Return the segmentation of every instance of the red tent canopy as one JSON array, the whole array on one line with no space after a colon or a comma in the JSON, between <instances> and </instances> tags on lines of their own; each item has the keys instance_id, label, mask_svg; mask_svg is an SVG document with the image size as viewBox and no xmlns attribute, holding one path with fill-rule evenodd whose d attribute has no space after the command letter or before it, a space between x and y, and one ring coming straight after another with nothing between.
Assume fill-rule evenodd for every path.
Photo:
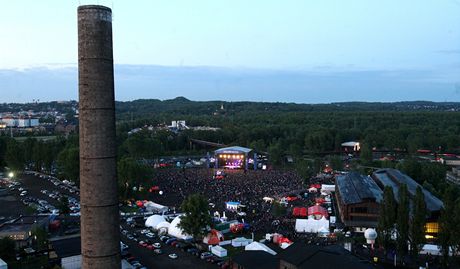
<instances>
[{"instance_id":1,"label":"red tent canopy","mask_svg":"<svg viewBox=\"0 0 460 269\"><path fill-rule=\"evenodd\" d=\"M326 202L324 198L315 198L315 202L319 204L322 204Z\"/></svg>"},{"instance_id":2,"label":"red tent canopy","mask_svg":"<svg viewBox=\"0 0 460 269\"><path fill-rule=\"evenodd\" d=\"M152 186L149 190L149 192L153 192L158 191L160 190L159 186Z\"/></svg>"},{"instance_id":3,"label":"red tent canopy","mask_svg":"<svg viewBox=\"0 0 460 269\"><path fill-rule=\"evenodd\" d=\"M300 208L298 207L294 207L293 210L293 214L292 212L293 216L299 216L300 214Z\"/></svg>"},{"instance_id":4,"label":"red tent canopy","mask_svg":"<svg viewBox=\"0 0 460 269\"><path fill-rule=\"evenodd\" d=\"M320 215L326 217L328 217L328 213L326 209L324 207L317 205L313 206L308 208L308 215Z\"/></svg>"},{"instance_id":5,"label":"red tent canopy","mask_svg":"<svg viewBox=\"0 0 460 269\"><path fill-rule=\"evenodd\" d=\"M310 187L311 188L321 189L321 184L311 184Z\"/></svg>"},{"instance_id":6,"label":"red tent canopy","mask_svg":"<svg viewBox=\"0 0 460 269\"><path fill-rule=\"evenodd\" d=\"M299 215L303 217L306 217L307 215L307 208L303 207L301 208L300 209Z\"/></svg>"},{"instance_id":7,"label":"red tent canopy","mask_svg":"<svg viewBox=\"0 0 460 269\"><path fill-rule=\"evenodd\" d=\"M209 245L217 245L222 241L224 240L222 233L214 229L213 228L203 240L203 242Z\"/></svg>"}]
</instances>

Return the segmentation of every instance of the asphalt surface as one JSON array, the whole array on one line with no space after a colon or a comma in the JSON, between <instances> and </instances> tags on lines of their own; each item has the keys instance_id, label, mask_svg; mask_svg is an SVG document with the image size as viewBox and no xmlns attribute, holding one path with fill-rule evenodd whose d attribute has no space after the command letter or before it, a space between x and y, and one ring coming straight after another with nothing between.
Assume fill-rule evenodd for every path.
<instances>
[{"instance_id":1,"label":"asphalt surface","mask_svg":"<svg viewBox=\"0 0 460 269\"><path fill-rule=\"evenodd\" d=\"M160 243L161 245L162 254L155 254L152 250L139 246L138 243L133 240L128 239L125 235L121 234L122 242L129 246L128 252L132 254L141 264L150 269L161 268L174 268L191 269L196 268L213 269L220 268L216 265L202 260L198 257L166 244L160 241L159 237L156 234L154 238L148 238L147 236L140 234L140 231L145 228L131 228L123 222L122 227L130 233L136 232L139 234L138 241L143 241L148 240L152 243ZM178 258L176 259L171 259L168 255L173 253L177 254Z\"/></svg>"},{"instance_id":2,"label":"asphalt surface","mask_svg":"<svg viewBox=\"0 0 460 269\"><path fill-rule=\"evenodd\" d=\"M214 269L219 268L216 264L209 263L189 253L185 252L180 249L165 244L156 236L153 238L149 238L139 232L144 228L130 228L122 219L123 227L131 233L136 232L140 234L138 241L149 239L153 243L160 243L163 254L155 254L152 250L139 246L138 242L128 239L125 235L121 234L122 241L129 246L128 252L138 260L141 264L150 269L159 268L185 268L189 269L198 268L210 268ZM59 203L58 199L51 198L46 194L44 194L40 191L45 190L49 192L59 192L60 194L75 198L79 201L79 196L59 186L54 185L48 178L33 174L23 174L14 179L14 180L20 183L13 191L6 187L7 193L0 197L0 203L7 206L0 206L0 217L11 218L19 217L21 215L26 215L31 214L30 210L20 200L28 197L47 201L50 205L57 206ZM23 187L28 192L26 196L21 197L18 188ZM171 259L168 255L172 253L177 254L178 259Z\"/></svg>"},{"instance_id":3,"label":"asphalt surface","mask_svg":"<svg viewBox=\"0 0 460 269\"><path fill-rule=\"evenodd\" d=\"M0 217L7 219L17 218L22 215L30 215L36 213L22 203L22 200L28 197L47 201L50 205L57 206L58 204L58 200L51 198L40 192L41 190L56 191L62 194L65 194L71 197L79 198L77 196L51 183L48 179L42 178L33 174L25 174L25 173L13 178L12 182L17 182L20 184L9 189L4 183L5 190L5 194L0 197ZM20 196L19 188L22 188L28 192L25 196ZM6 183L8 181L1 181Z\"/></svg>"}]
</instances>

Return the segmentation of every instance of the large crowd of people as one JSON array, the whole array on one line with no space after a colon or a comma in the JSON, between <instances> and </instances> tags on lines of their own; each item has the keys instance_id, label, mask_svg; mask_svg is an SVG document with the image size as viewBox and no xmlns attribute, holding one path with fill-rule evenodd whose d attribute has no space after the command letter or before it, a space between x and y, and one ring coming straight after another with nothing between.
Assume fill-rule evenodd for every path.
<instances>
[{"instance_id":1,"label":"large crowd of people","mask_svg":"<svg viewBox=\"0 0 460 269\"><path fill-rule=\"evenodd\" d=\"M273 205L263 200L264 197L270 197L276 200L293 193L298 193L305 189L302 178L294 171L274 170L264 171L225 170L225 177L222 179L215 179L216 170L205 168L195 168L191 169L157 169L152 184L158 185L163 195L153 194L152 200L158 203L171 207L179 208L183 200L189 195L195 193L199 193L206 197L210 203L212 212L218 211L221 215L225 208L225 203L230 201L239 202L245 206L246 215L242 216L238 216L235 212L226 212L227 218L240 218L251 225L251 231L258 233L262 233L270 231L275 231L284 232L281 230L286 229L286 225L275 225L278 223L285 224L287 214L276 216L273 213Z\"/></svg>"}]
</instances>

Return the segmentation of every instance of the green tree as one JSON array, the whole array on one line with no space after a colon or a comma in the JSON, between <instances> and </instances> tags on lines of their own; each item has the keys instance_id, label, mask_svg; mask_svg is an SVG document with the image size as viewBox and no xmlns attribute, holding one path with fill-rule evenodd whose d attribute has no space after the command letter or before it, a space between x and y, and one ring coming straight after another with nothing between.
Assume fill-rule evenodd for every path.
<instances>
[{"instance_id":1,"label":"green tree","mask_svg":"<svg viewBox=\"0 0 460 269\"><path fill-rule=\"evenodd\" d=\"M399 188L397 214L397 246L398 253L402 256L407 254L407 243L409 239L409 208L410 204L409 199L410 199L406 184L402 184Z\"/></svg>"},{"instance_id":2,"label":"green tree","mask_svg":"<svg viewBox=\"0 0 460 269\"><path fill-rule=\"evenodd\" d=\"M34 246L36 250L41 250L47 248L48 244L47 243L48 236L46 231L43 228L37 227L32 230L33 242Z\"/></svg>"},{"instance_id":3,"label":"green tree","mask_svg":"<svg viewBox=\"0 0 460 269\"><path fill-rule=\"evenodd\" d=\"M0 239L0 257L6 261L14 261L15 259L15 243L12 239L8 237L3 237L5 238Z\"/></svg>"},{"instance_id":4,"label":"green tree","mask_svg":"<svg viewBox=\"0 0 460 269\"><path fill-rule=\"evenodd\" d=\"M413 203L413 215L410 229L411 249L411 253L413 256L417 256L422 246L425 242L425 231L426 217L427 213L425 199L421 186L418 186L416 192Z\"/></svg>"},{"instance_id":5,"label":"green tree","mask_svg":"<svg viewBox=\"0 0 460 269\"><path fill-rule=\"evenodd\" d=\"M7 143L5 158L6 163L11 170L18 171L22 171L24 168L24 158L23 149L19 143L15 140L13 139L9 139Z\"/></svg>"},{"instance_id":6,"label":"green tree","mask_svg":"<svg viewBox=\"0 0 460 269\"><path fill-rule=\"evenodd\" d=\"M455 210L457 202L457 189L452 185L447 188L444 194L443 199L443 206L440 217L439 222L439 228L438 241L440 246L442 257L442 264L443 268L447 268L449 263L449 248L455 246L459 243L455 241L459 240L458 239L455 234L458 227L456 221L459 219L455 216L456 210Z\"/></svg>"},{"instance_id":7,"label":"green tree","mask_svg":"<svg viewBox=\"0 0 460 269\"><path fill-rule=\"evenodd\" d=\"M278 165L282 164L283 152L282 148L279 142L278 142L270 144L268 150L268 154L269 152L270 159L274 165Z\"/></svg>"},{"instance_id":8,"label":"green tree","mask_svg":"<svg viewBox=\"0 0 460 269\"><path fill-rule=\"evenodd\" d=\"M295 162L295 169L298 174L302 177L304 178L304 181L307 185L310 180L310 178L317 174L316 173L314 170L313 163L313 162L302 159L300 159Z\"/></svg>"},{"instance_id":9,"label":"green tree","mask_svg":"<svg viewBox=\"0 0 460 269\"><path fill-rule=\"evenodd\" d=\"M66 215L70 214L69 201L67 196L62 196L59 201L58 206L58 208L60 212L60 214L65 215Z\"/></svg>"},{"instance_id":10,"label":"green tree","mask_svg":"<svg viewBox=\"0 0 460 269\"><path fill-rule=\"evenodd\" d=\"M323 160L319 158L315 158L313 162L313 169L315 174L316 176L316 174L321 172L324 166L324 164Z\"/></svg>"},{"instance_id":11,"label":"green tree","mask_svg":"<svg viewBox=\"0 0 460 269\"><path fill-rule=\"evenodd\" d=\"M274 216L279 217L286 214L286 208L278 202L274 202L272 206L272 211Z\"/></svg>"},{"instance_id":12,"label":"green tree","mask_svg":"<svg viewBox=\"0 0 460 269\"><path fill-rule=\"evenodd\" d=\"M184 230L185 233L192 235L195 239L204 236L207 232L208 228L212 223L211 215L210 215L208 206L208 202L205 197L199 194L192 194L185 199L182 204L181 207L185 214L181 217L181 221L179 227Z\"/></svg>"},{"instance_id":13,"label":"green tree","mask_svg":"<svg viewBox=\"0 0 460 269\"><path fill-rule=\"evenodd\" d=\"M55 146L54 143L45 143L45 144L42 150L43 161L43 165L46 172L49 174L51 173L54 161L56 157L56 153L54 150Z\"/></svg>"},{"instance_id":14,"label":"green tree","mask_svg":"<svg viewBox=\"0 0 460 269\"><path fill-rule=\"evenodd\" d=\"M368 165L366 164L371 164L373 159L372 154L372 149L369 144L365 143L364 142L361 146L360 151L360 159L362 163L363 164Z\"/></svg>"},{"instance_id":15,"label":"green tree","mask_svg":"<svg viewBox=\"0 0 460 269\"><path fill-rule=\"evenodd\" d=\"M22 147L27 150L24 150L24 161L27 166L29 166L33 161L33 153L35 146L36 142L37 144L37 139L29 137L23 142L22 143Z\"/></svg>"},{"instance_id":16,"label":"green tree","mask_svg":"<svg viewBox=\"0 0 460 269\"><path fill-rule=\"evenodd\" d=\"M342 160L340 156L333 156L330 160L330 164L332 168L332 169L336 170L340 170L339 171L343 169L343 164Z\"/></svg>"},{"instance_id":17,"label":"green tree","mask_svg":"<svg viewBox=\"0 0 460 269\"><path fill-rule=\"evenodd\" d=\"M45 147L43 142L42 141L38 141L33 145L32 152L32 159L34 166L34 170L37 171L41 171L44 161L44 149Z\"/></svg>"},{"instance_id":18,"label":"green tree","mask_svg":"<svg viewBox=\"0 0 460 269\"><path fill-rule=\"evenodd\" d=\"M385 186L383 195L383 199L380 206L380 211L378 223L378 228L377 230L379 234L379 239L386 252L391 245L391 236L393 232L396 219L396 202L394 198L393 188L389 186Z\"/></svg>"},{"instance_id":19,"label":"green tree","mask_svg":"<svg viewBox=\"0 0 460 269\"><path fill-rule=\"evenodd\" d=\"M69 180L74 181L78 186L79 182L79 151L78 147L65 147L59 154L57 160L57 165L59 174Z\"/></svg>"},{"instance_id":20,"label":"green tree","mask_svg":"<svg viewBox=\"0 0 460 269\"><path fill-rule=\"evenodd\" d=\"M130 157L126 157L117 162L117 172L119 188L120 196L121 199L124 200L128 199L132 191L133 187L138 185L147 181L147 179L151 174L151 170L144 165L140 164L134 159Z\"/></svg>"},{"instance_id":21,"label":"green tree","mask_svg":"<svg viewBox=\"0 0 460 269\"><path fill-rule=\"evenodd\" d=\"M0 136L0 167L2 167L2 168L6 165L5 160L5 155L7 147L7 138L3 137Z\"/></svg>"}]
</instances>

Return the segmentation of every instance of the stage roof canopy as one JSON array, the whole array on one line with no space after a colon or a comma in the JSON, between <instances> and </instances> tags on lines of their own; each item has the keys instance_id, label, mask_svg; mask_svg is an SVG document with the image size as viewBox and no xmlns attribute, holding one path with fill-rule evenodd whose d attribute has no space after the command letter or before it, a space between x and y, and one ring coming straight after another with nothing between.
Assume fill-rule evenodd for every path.
<instances>
[{"instance_id":1,"label":"stage roof canopy","mask_svg":"<svg viewBox=\"0 0 460 269\"><path fill-rule=\"evenodd\" d=\"M246 154L252 151L252 149L247 148L238 146L234 146L232 147L228 147L219 149L215 151L215 154L239 154L244 153Z\"/></svg>"}]
</instances>

